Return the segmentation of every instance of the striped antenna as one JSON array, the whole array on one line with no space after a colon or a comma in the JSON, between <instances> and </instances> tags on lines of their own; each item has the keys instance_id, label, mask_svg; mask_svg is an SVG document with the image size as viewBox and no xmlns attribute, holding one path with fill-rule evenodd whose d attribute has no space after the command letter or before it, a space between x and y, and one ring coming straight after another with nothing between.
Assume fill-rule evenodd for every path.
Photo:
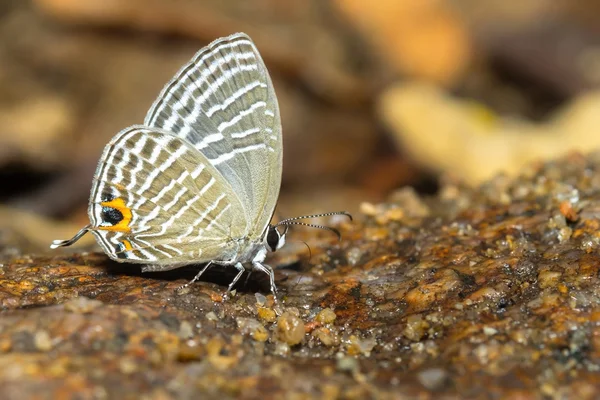
<instances>
[{"instance_id":1,"label":"striped antenna","mask_svg":"<svg viewBox=\"0 0 600 400\"><path fill-rule=\"evenodd\" d=\"M326 213L309 215L305 216L294 217L283 220L274 225L275 227L280 226L298 225L331 231L338 237L338 240L341 240L341 233L336 229L328 226L299 222L298 221L303 219L307 219L337 215L343 215L348 217L351 221L353 220L352 216L348 212L342 211L336 212L330 212Z\"/></svg>"}]
</instances>

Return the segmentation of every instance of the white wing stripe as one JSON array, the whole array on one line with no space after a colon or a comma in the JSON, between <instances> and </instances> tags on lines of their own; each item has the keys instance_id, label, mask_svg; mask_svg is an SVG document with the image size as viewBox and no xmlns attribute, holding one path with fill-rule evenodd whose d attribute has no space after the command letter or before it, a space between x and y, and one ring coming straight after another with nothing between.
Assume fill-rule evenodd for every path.
<instances>
[{"instance_id":1,"label":"white wing stripe","mask_svg":"<svg viewBox=\"0 0 600 400\"><path fill-rule=\"evenodd\" d=\"M172 179L169 184L162 189L161 190L158 194L151 199L150 200L151 202L156 203L169 191L174 187L178 180Z\"/></svg>"},{"instance_id":2,"label":"white wing stripe","mask_svg":"<svg viewBox=\"0 0 600 400\"><path fill-rule=\"evenodd\" d=\"M195 146L198 149L203 149L209 146L209 144L218 142L223 139L224 139L224 136L219 132L220 133L215 133L207 135L203 139L199 144Z\"/></svg>"},{"instance_id":3,"label":"white wing stripe","mask_svg":"<svg viewBox=\"0 0 600 400\"><path fill-rule=\"evenodd\" d=\"M208 214L214 210L225 196L223 192L215 201L215 202L210 205L191 225L185 232L178 236L176 240L180 242L192 232L197 226L201 222L205 219ZM200 236L198 234L198 239Z\"/></svg>"},{"instance_id":4,"label":"white wing stripe","mask_svg":"<svg viewBox=\"0 0 600 400\"><path fill-rule=\"evenodd\" d=\"M262 130L259 128L252 128L242 132L236 133L231 133L231 137L236 139L241 138L243 138L253 134L259 133Z\"/></svg>"},{"instance_id":5,"label":"white wing stripe","mask_svg":"<svg viewBox=\"0 0 600 400\"><path fill-rule=\"evenodd\" d=\"M178 182L176 183L182 184L184 181L190 174L186 169L181 175L176 181Z\"/></svg>"},{"instance_id":6,"label":"white wing stripe","mask_svg":"<svg viewBox=\"0 0 600 400\"><path fill-rule=\"evenodd\" d=\"M191 176L191 178L195 180L201 173L204 170L205 166L204 164L199 164L192 172L190 176Z\"/></svg>"},{"instance_id":7,"label":"white wing stripe","mask_svg":"<svg viewBox=\"0 0 600 400\"><path fill-rule=\"evenodd\" d=\"M162 224L159 232L151 234L139 235L137 237L153 237L157 236L159 237L164 235L169 227L174 223L174 221L181 217L190 207L192 207L195 202L200 199L200 195L195 195L192 199L188 200L184 206L180 208L178 212L170 217L166 222Z\"/></svg>"},{"instance_id":8,"label":"white wing stripe","mask_svg":"<svg viewBox=\"0 0 600 400\"><path fill-rule=\"evenodd\" d=\"M131 179L129 183L125 188L129 191L137 185L137 176L139 172L143 169L143 161L140 156L138 158L135 167L131 170L130 175ZM145 136L142 136L137 142L133 148L130 153L132 154L139 155L142 151L143 148L149 139Z\"/></svg>"},{"instance_id":9,"label":"white wing stripe","mask_svg":"<svg viewBox=\"0 0 600 400\"><path fill-rule=\"evenodd\" d=\"M265 83L258 81L254 81L240 88L234 92L221 104L216 104L214 105L206 111L206 116L211 117L216 111L223 110L232 104L241 97L253 89L257 87L267 88L267 85ZM185 119L188 123L195 120L198 116L193 113Z\"/></svg>"},{"instance_id":10,"label":"white wing stripe","mask_svg":"<svg viewBox=\"0 0 600 400\"><path fill-rule=\"evenodd\" d=\"M162 244L163 247L171 250L175 252L179 255L181 255L184 253L181 250L175 247L168 244Z\"/></svg>"},{"instance_id":11,"label":"white wing stripe","mask_svg":"<svg viewBox=\"0 0 600 400\"><path fill-rule=\"evenodd\" d=\"M159 144L157 142L156 145L148 159L149 163L154 164L158 158L160 154L163 150Z\"/></svg>"},{"instance_id":12,"label":"white wing stripe","mask_svg":"<svg viewBox=\"0 0 600 400\"><path fill-rule=\"evenodd\" d=\"M213 228L212 227L220 218L225 212L227 210L230 208L231 204L228 204L227 206L223 208L223 210L217 214L213 220L209 223L205 229L205 231L208 231Z\"/></svg>"},{"instance_id":13,"label":"white wing stripe","mask_svg":"<svg viewBox=\"0 0 600 400\"><path fill-rule=\"evenodd\" d=\"M182 187L174 196L172 200L167 204L164 207L165 211L167 211L174 206L188 190L186 187Z\"/></svg>"},{"instance_id":14,"label":"white wing stripe","mask_svg":"<svg viewBox=\"0 0 600 400\"><path fill-rule=\"evenodd\" d=\"M158 215L160 210L160 206L157 206L153 208L153 209L145 218L141 218L140 222L140 226L144 226L145 227L147 222L150 221L154 220Z\"/></svg>"},{"instance_id":15,"label":"white wing stripe","mask_svg":"<svg viewBox=\"0 0 600 400\"><path fill-rule=\"evenodd\" d=\"M209 189L216 181L214 177L210 177L212 178L204 186L200 191L199 194L199 196L203 196Z\"/></svg>"},{"instance_id":16,"label":"white wing stripe","mask_svg":"<svg viewBox=\"0 0 600 400\"><path fill-rule=\"evenodd\" d=\"M234 157L235 155L243 153L254 150L267 148L267 145L264 143L258 143L260 144L255 144L242 148L238 148L228 153L221 154L219 157L210 160L212 165L217 165ZM270 146L268 149L273 150Z\"/></svg>"},{"instance_id":17,"label":"white wing stripe","mask_svg":"<svg viewBox=\"0 0 600 400\"><path fill-rule=\"evenodd\" d=\"M225 129L237 124L245 117L255 112L256 109L260 107L266 107L266 102L262 101L258 101L253 103L249 108L240 112L236 115L229 121L223 122L218 125L218 129L221 133Z\"/></svg>"},{"instance_id":18,"label":"white wing stripe","mask_svg":"<svg viewBox=\"0 0 600 400\"><path fill-rule=\"evenodd\" d=\"M187 150L185 146L182 146L176 150L174 154L173 152L166 161L158 168L157 168L150 173L146 181L139 191L141 193L145 192L153 183L158 175L162 173L174 164L177 159L183 155Z\"/></svg>"}]
</instances>

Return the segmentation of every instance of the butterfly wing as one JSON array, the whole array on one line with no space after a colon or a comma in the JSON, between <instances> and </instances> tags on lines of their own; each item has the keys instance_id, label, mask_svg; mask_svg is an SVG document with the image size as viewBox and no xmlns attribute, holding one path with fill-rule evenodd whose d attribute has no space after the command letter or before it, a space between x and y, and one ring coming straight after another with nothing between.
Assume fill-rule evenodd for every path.
<instances>
[{"instance_id":1,"label":"butterfly wing","mask_svg":"<svg viewBox=\"0 0 600 400\"><path fill-rule=\"evenodd\" d=\"M249 223L245 236L254 240L264 233L274 211L280 188L282 165L282 147L281 126L277 99L266 67L252 40L245 34L238 33L215 41L198 52L189 63L185 65L165 87L149 111L143 124L167 131L185 140L205 155L205 159L222 174L239 198Z\"/></svg>"},{"instance_id":2,"label":"butterfly wing","mask_svg":"<svg viewBox=\"0 0 600 400\"><path fill-rule=\"evenodd\" d=\"M240 235L246 228L247 223L241 202L221 175L200 152L184 140L165 132L142 126L133 126L118 133L105 148L97 169L90 199L89 212L91 230L106 253L114 260L174 266L212 260L227 259L235 253L235 245L229 239Z\"/></svg>"}]
</instances>

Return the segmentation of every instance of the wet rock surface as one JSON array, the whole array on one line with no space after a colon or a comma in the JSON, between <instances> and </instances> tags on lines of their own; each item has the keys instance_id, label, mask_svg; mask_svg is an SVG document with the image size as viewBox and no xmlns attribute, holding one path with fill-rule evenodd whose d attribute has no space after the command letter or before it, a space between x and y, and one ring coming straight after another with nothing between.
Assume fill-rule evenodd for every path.
<instances>
[{"instance_id":1,"label":"wet rock surface","mask_svg":"<svg viewBox=\"0 0 600 400\"><path fill-rule=\"evenodd\" d=\"M158 274L140 274L138 266L112 263L101 253L5 257L0 268L0 384L5 398L123 398L134 395L149 398L422 398L597 398L600 342L600 294L598 273L600 268L600 153L584 156L577 153L558 161L530 166L516 180L500 176L472 190L447 182L435 198L422 198L409 189L398 190L383 204L362 204L363 214L352 223L341 222L342 242L321 233L309 259L306 249L290 246L268 260L277 267L278 303L269 295L267 278L256 272L226 301L222 294L234 271L213 269L203 281L178 290L198 269L191 267ZM296 239L311 233L293 232Z\"/></svg>"}]
</instances>

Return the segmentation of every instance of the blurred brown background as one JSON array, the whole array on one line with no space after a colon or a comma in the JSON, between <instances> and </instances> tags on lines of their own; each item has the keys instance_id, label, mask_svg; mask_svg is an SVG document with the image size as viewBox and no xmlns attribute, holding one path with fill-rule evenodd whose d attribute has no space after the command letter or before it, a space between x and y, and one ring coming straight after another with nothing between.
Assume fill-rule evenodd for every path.
<instances>
[{"instance_id":1,"label":"blurred brown background","mask_svg":"<svg viewBox=\"0 0 600 400\"><path fill-rule=\"evenodd\" d=\"M242 30L252 36L269 67L280 103L284 132L284 180L278 213L286 216L341 209L357 212L362 201L376 202L401 186L411 185L422 193L435 193L440 176L474 185L498 173L516 174L527 164L575 150L590 151L600 146L600 92L594 91L600 79L600 3L592 1L522 0L517 2L465 0L440 1L432 0L312 0L289 2L269 0L0 0L0 202L0 245L3 255L47 248L51 239L70 237L86 220L87 199L96 163L104 145L122 128L139 122L164 84L199 48L218 37Z\"/></svg>"}]
</instances>

